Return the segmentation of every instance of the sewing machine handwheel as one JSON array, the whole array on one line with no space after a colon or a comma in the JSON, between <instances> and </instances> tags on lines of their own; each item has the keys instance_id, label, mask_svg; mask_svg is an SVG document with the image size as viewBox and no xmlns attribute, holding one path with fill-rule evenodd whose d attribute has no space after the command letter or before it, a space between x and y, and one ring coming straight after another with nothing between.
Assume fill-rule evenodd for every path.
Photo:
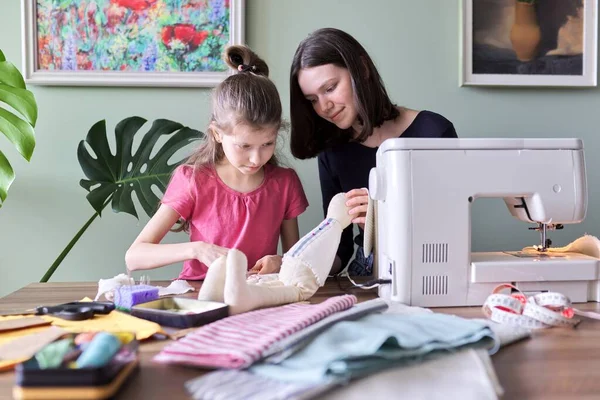
<instances>
[{"instance_id":1,"label":"sewing machine handwheel","mask_svg":"<svg viewBox=\"0 0 600 400\"><path fill-rule=\"evenodd\" d=\"M371 168L369 175L369 194L372 200L384 200L386 195L385 179L383 168L379 167L380 168Z\"/></svg>"}]
</instances>

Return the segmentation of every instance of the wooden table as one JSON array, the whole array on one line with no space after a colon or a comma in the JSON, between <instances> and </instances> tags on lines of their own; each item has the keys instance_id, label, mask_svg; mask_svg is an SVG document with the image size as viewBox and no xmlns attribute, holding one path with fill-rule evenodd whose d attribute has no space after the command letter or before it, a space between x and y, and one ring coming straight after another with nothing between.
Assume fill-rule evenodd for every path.
<instances>
[{"instance_id":1,"label":"wooden table","mask_svg":"<svg viewBox=\"0 0 600 400\"><path fill-rule=\"evenodd\" d=\"M585 319L574 329L562 329L554 328L534 333L533 338L516 343L501 349L492 359L496 372L505 391L504 399L600 399L600 321ZM184 382L201 374L204 370L174 365L155 364L150 360L168 342L155 340L142 342L140 350L142 368L138 374L131 379L119 394L119 399L183 399L188 398L183 386ZM98 283L33 283L0 299L0 312L18 309L27 309L43 304L56 304L95 296ZM348 285L346 280L342 284L330 279L310 301L316 304L332 296L343 294ZM468 317L483 317L478 306L457 308L437 308L433 311ZM0 399L10 398L15 373L0 373ZM352 290L361 302L376 297L376 291ZM596 303L576 304L579 309L600 311L600 304ZM192 292L183 296L196 297L198 292ZM169 282L153 282L154 284L166 286ZM191 282L197 289L201 284Z\"/></svg>"}]
</instances>

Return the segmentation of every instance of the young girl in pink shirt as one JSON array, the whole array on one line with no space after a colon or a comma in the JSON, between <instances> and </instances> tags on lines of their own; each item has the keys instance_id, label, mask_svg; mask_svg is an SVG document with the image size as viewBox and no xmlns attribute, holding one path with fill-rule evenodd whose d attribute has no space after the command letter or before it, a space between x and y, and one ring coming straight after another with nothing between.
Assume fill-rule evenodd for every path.
<instances>
[{"instance_id":1,"label":"young girl in pink shirt","mask_svg":"<svg viewBox=\"0 0 600 400\"><path fill-rule=\"evenodd\" d=\"M153 269L184 260L184 265L178 279L195 280L204 279L209 265L232 248L240 250L247 256L249 270L260 274L279 272L283 257L276 254L280 235L284 254L299 240L298 217L309 205L297 174L291 169L278 166L275 151L278 133L282 126L282 108L279 94L274 84L268 77L269 70L267 64L248 48L243 46L231 46L225 51L224 58L228 65L238 71L218 85L213 94L212 103L213 111L205 140L186 163L175 170L157 211L128 250L125 258L128 270ZM183 220L185 230L189 232L191 242L176 244L159 244L178 220Z\"/></svg>"}]
</instances>

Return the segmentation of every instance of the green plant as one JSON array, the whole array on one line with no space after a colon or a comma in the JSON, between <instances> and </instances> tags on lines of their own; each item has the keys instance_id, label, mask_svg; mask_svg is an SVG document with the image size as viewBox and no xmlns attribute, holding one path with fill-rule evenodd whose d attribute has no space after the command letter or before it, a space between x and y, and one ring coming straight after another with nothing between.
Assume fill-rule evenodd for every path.
<instances>
[{"instance_id":1,"label":"green plant","mask_svg":"<svg viewBox=\"0 0 600 400\"><path fill-rule=\"evenodd\" d=\"M27 90L23 77L16 67L6 59L2 51L0 49L0 130L13 144L17 150L28 162L31 158L35 147L35 138L34 129L37 119L38 110L36 101L33 94ZM0 150L0 208L7 197L9 189L15 178L14 170L5 155ZM21 115L19 116L3 107L2 102Z\"/></svg>"},{"instance_id":2,"label":"green plant","mask_svg":"<svg viewBox=\"0 0 600 400\"><path fill-rule=\"evenodd\" d=\"M76 234L57 258L39 282L47 282L70 251L91 224L108 204L112 202L112 210L117 213L124 212L138 218L132 197L134 191L147 216L152 216L158 207L159 199L151 187L156 186L163 193L175 168L183 163L184 158L170 165L169 160L176 152L192 142L205 136L202 132L185 127L179 123L164 119L155 120L149 130L144 135L134 155L132 149L135 135L139 133L146 120L139 117L129 117L118 123L115 128L116 154L112 154L108 143L105 120L101 120L91 127L85 140L80 142L77 153L79 163L87 179L82 179L79 184L89 192L86 197L95 212ZM155 145L162 135L172 135L158 151L151 157ZM87 149L86 143L96 153L94 158Z\"/></svg>"}]
</instances>

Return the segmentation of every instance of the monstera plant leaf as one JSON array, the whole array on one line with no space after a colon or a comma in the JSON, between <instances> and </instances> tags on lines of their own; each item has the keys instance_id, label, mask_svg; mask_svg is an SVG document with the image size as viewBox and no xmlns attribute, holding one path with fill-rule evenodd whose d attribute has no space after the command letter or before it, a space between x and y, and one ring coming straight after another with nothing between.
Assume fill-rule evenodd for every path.
<instances>
[{"instance_id":1,"label":"monstera plant leaf","mask_svg":"<svg viewBox=\"0 0 600 400\"><path fill-rule=\"evenodd\" d=\"M114 212L124 212L138 218L131 193L135 191L141 205L148 216L153 216L160 198L151 189L155 184L163 194L173 171L183 160L170 165L168 161L178 150L201 137L201 132L185 127L179 123L164 119L155 120L142 139L138 149L132 155L133 138L147 121L139 117L130 117L118 123L115 129L116 153L112 154L108 144L105 121L100 121L92 126L85 141L80 142L77 153L79 162L87 179L80 180L80 185L89 191L87 198L92 207L100 214L106 203L112 199L112 208ZM154 146L162 135L172 135L154 156L150 157ZM86 142L96 155L90 154L86 147Z\"/></svg>"},{"instance_id":2,"label":"monstera plant leaf","mask_svg":"<svg viewBox=\"0 0 600 400\"><path fill-rule=\"evenodd\" d=\"M92 126L87 135L86 140L80 142L77 152L79 162L87 179L82 179L79 184L88 191L87 199L95 211L94 215L88 220L58 257L40 281L47 282L71 249L95 219L100 216L103 209L110 203L114 212L123 212L138 218L132 195L134 191L143 209L148 216L152 216L156 210L160 200L151 188L155 185L163 194L175 168L183 163L184 158L169 165L170 160L176 152L192 142L205 136L202 132L186 127L179 123L165 119L155 120L142 138L137 149L133 154L134 136L140 133L141 128L147 121L140 117L130 117L119 122L115 129L116 153L112 153L108 143L105 120L101 120ZM170 136L159 150L153 155L154 146L163 135ZM91 148L94 154L89 153L87 146Z\"/></svg>"},{"instance_id":3,"label":"monstera plant leaf","mask_svg":"<svg viewBox=\"0 0 600 400\"><path fill-rule=\"evenodd\" d=\"M0 49L0 130L13 144L16 149L28 162L31 158L35 147L34 129L37 119L37 105L33 94L27 90L22 75L14 65L6 60L4 55ZM8 191L15 178L14 170L5 155L0 150L0 208L7 197ZM3 104L7 105L21 115L19 116L5 108Z\"/></svg>"}]
</instances>

